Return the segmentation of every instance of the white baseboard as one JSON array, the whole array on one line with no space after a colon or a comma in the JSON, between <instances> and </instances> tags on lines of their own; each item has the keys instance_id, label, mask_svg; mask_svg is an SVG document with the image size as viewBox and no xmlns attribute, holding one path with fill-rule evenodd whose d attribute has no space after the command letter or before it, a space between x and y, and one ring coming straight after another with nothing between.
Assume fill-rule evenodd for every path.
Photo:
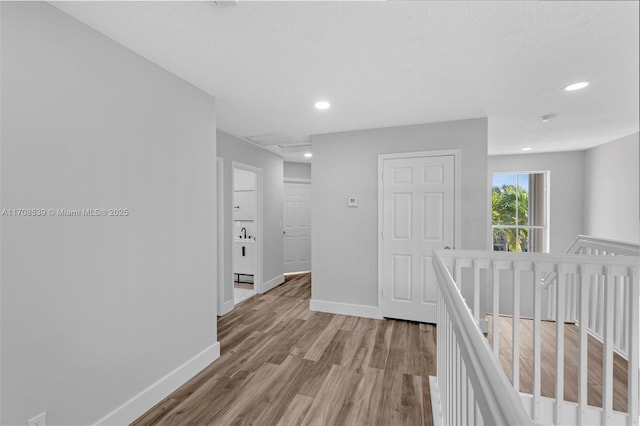
<instances>
[{"instance_id":1,"label":"white baseboard","mask_svg":"<svg viewBox=\"0 0 640 426\"><path fill-rule=\"evenodd\" d=\"M441 403L439 389L437 379L435 376L429 376L429 385L431 398L432 414L434 426L442 426L444 422Z\"/></svg>"},{"instance_id":2,"label":"white baseboard","mask_svg":"<svg viewBox=\"0 0 640 426\"><path fill-rule=\"evenodd\" d=\"M175 369L129 400L113 411L94 423L94 425L127 425L131 423L167 396L189 380L205 368L214 361L220 357L220 343L216 342L180 366Z\"/></svg>"},{"instance_id":3,"label":"white baseboard","mask_svg":"<svg viewBox=\"0 0 640 426\"><path fill-rule=\"evenodd\" d=\"M310 310L315 311L337 314L377 319L383 319L377 306L362 305L337 302L311 299L310 304Z\"/></svg>"},{"instance_id":4,"label":"white baseboard","mask_svg":"<svg viewBox=\"0 0 640 426\"><path fill-rule=\"evenodd\" d=\"M225 301L222 304L221 310L217 313L218 316L222 316L232 311L234 307L234 302L232 298L231 300Z\"/></svg>"},{"instance_id":5,"label":"white baseboard","mask_svg":"<svg viewBox=\"0 0 640 426\"><path fill-rule=\"evenodd\" d=\"M281 284L285 281L285 278L283 274L281 274L270 280L263 283L261 287L261 293L264 293L272 289Z\"/></svg>"}]
</instances>

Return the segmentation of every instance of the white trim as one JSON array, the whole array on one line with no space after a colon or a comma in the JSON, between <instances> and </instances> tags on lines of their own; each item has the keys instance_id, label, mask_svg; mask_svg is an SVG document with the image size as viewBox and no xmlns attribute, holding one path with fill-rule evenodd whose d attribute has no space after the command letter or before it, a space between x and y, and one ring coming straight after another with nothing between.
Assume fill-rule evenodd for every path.
<instances>
[{"instance_id":1,"label":"white trim","mask_svg":"<svg viewBox=\"0 0 640 426\"><path fill-rule=\"evenodd\" d=\"M274 288L283 283L284 283L285 279L284 275L282 274L281 274L273 278L268 281L264 282L259 293L264 293Z\"/></svg>"},{"instance_id":2,"label":"white trim","mask_svg":"<svg viewBox=\"0 0 640 426\"><path fill-rule=\"evenodd\" d=\"M443 418L442 411L441 402L438 384L437 377L433 376L429 376L429 386L431 398L432 414L433 422L434 426L443 426Z\"/></svg>"},{"instance_id":3,"label":"white trim","mask_svg":"<svg viewBox=\"0 0 640 426\"><path fill-rule=\"evenodd\" d=\"M218 316L222 316L225 315L230 312L234 309L234 301L233 299L222 302L222 304L219 303L219 305Z\"/></svg>"},{"instance_id":4,"label":"white trim","mask_svg":"<svg viewBox=\"0 0 640 426\"><path fill-rule=\"evenodd\" d=\"M551 170L547 170L542 173L544 173L544 196L543 194L545 204L544 209L544 220L546 227L546 232L544 238L543 249L545 253L550 253L550 237L552 229L551 226L551 201Z\"/></svg>"},{"instance_id":5,"label":"white trim","mask_svg":"<svg viewBox=\"0 0 640 426\"><path fill-rule=\"evenodd\" d=\"M284 183L296 183L311 184L311 179L307 178L292 178L284 177Z\"/></svg>"},{"instance_id":6,"label":"white trim","mask_svg":"<svg viewBox=\"0 0 640 426\"><path fill-rule=\"evenodd\" d=\"M384 154L378 154L378 258L378 314L382 316L380 298L382 294L383 284L383 275L382 271L383 261L383 244L382 235L384 227L384 207L383 202L384 196L384 184L383 179L384 161L391 159L419 158L423 157L454 156L454 248L461 249L461 213L462 209L461 198L461 159L462 153L460 149L450 149L448 150L440 150Z\"/></svg>"},{"instance_id":7,"label":"white trim","mask_svg":"<svg viewBox=\"0 0 640 426\"><path fill-rule=\"evenodd\" d=\"M375 306L354 304L345 303L330 301L311 299L309 307L311 311L315 311L336 314L377 319L383 319L380 313L379 307Z\"/></svg>"},{"instance_id":8,"label":"white trim","mask_svg":"<svg viewBox=\"0 0 640 426\"><path fill-rule=\"evenodd\" d=\"M233 170L237 168L243 170L256 173L256 231L255 248L256 246L255 261L254 288L257 293L262 293L263 273L264 240L263 225L264 219L263 196L264 189L263 182L263 169L239 162L232 161L232 181L231 190L234 190ZM233 278L233 270L231 275Z\"/></svg>"},{"instance_id":9,"label":"white trim","mask_svg":"<svg viewBox=\"0 0 640 426\"><path fill-rule=\"evenodd\" d=\"M166 375L102 418L94 423L94 425L112 425L129 424L139 417L189 380L213 362L220 357L220 343L216 342Z\"/></svg>"},{"instance_id":10,"label":"white trim","mask_svg":"<svg viewBox=\"0 0 640 426\"><path fill-rule=\"evenodd\" d=\"M285 277L290 276L300 275L302 274L311 273L311 270L306 270L308 271L302 271L290 272L286 272L283 274Z\"/></svg>"},{"instance_id":11,"label":"white trim","mask_svg":"<svg viewBox=\"0 0 640 426\"><path fill-rule=\"evenodd\" d=\"M229 300L224 300L224 293L226 281L225 278L225 246L224 248L226 232L224 208L224 159L217 156L217 212L218 216L217 221L217 261L217 315L221 316L227 313L233 309L233 297Z\"/></svg>"}]
</instances>

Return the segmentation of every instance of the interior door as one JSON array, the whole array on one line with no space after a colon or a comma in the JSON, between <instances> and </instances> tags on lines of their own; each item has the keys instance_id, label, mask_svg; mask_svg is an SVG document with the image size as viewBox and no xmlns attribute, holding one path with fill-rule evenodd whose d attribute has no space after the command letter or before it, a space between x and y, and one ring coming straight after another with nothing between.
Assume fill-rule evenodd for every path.
<instances>
[{"instance_id":1,"label":"interior door","mask_svg":"<svg viewBox=\"0 0 640 426\"><path fill-rule=\"evenodd\" d=\"M383 188L382 279L381 312L382 316L424 322L436 323L436 279L432 264L432 250L454 246L454 221L455 159L453 154L421 157L384 159L383 164L383 173L382 182Z\"/></svg>"},{"instance_id":2,"label":"interior door","mask_svg":"<svg viewBox=\"0 0 640 426\"><path fill-rule=\"evenodd\" d=\"M284 273L293 272L307 271L311 270L311 259L310 254L311 250L310 231L310 209L311 195L310 184L296 183L284 183L284 190Z\"/></svg>"}]
</instances>

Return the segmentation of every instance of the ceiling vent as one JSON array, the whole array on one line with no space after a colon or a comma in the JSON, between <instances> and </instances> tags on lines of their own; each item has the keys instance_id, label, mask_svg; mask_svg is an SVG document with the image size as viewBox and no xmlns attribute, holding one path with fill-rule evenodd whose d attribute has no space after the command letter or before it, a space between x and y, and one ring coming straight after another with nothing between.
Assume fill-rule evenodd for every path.
<instances>
[{"instance_id":1,"label":"ceiling vent","mask_svg":"<svg viewBox=\"0 0 640 426\"><path fill-rule=\"evenodd\" d=\"M212 3L216 6L223 8L228 7L235 6L239 5L237 0L213 0Z\"/></svg>"},{"instance_id":2,"label":"ceiling vent","mask_svg":"<svg viewBox=\"0 0 640 426\"><path fill-rule=\"evenodd\" d=\"M306 152L310 150L312 145L308 144L303 144L301 145L292 145L284 146L280 145L280 146L282 153L289 153Z\"/></svg>"},{"instance_id":3,"label":"ceiling vent","mask_svg":"<svg viewBox=\"0 0 640 426\"><path fill-rule=\"evenodd\" d=\"M255 135L249 136L245 136L244 139L250 142L263 146L274 146L278 145L281 146L304 145L309 144L309 138L306 136L298 136L274 133L274 134Z\"/></svg>"}]
</instances>

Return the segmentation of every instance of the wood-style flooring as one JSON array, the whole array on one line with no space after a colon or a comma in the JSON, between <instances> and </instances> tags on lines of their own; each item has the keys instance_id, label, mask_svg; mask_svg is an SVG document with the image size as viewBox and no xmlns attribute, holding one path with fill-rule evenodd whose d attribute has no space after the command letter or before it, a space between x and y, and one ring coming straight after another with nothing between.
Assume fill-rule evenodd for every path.
<instances>
[{"instance_id":1,"label":"wood-style flooring","mask_svg":"<svg viewBox=\"0 0 640 426\"><path fill-rule=\"evenodd\" d=\"M254 285L250 283L244 283L234 282L234 288L245 289L252 290L254 289Z\"/></svg>"},{"instance_id":2,"label":"wood-style flooring","mask_svg":"<svg viewBox=\"0 0 640 426\"><path fill-rule=\"evenodd\" d=\"M555 398L556 362L556 321L541 321L541 395ZM564 353L564 400L578 402L578 369L579 356L578 352L579 330L575 324L565 323L564 328L565 343ZM602 407L602 393L603 347L602 343L590 335L588 341L588 348L587 403L593 406ZM520 318L520 331L521 335L519 346L520 372L519 376L521 392L532 393L533 385L533 319ZM613 379L613 409L618 411L627 412L627 386L628 380L626 360L614 352ZM507 376L512 383L512 316L499 316L499 351L501 363ZM492 317L488 314L489 328L488 338L491 343L491 325Z\"/></svg>"},{"instance_id":3,"label":"wood-style flooring","mask_svg":"<svg viewBox=\"0 0 640 426\"><path fill-rule=\"evenodd\" d=\"M152 425L432 425L432 420L428 376L436 373L436 328L432 325L393 320L376 320L309 311L311 275L307 274L288 276L285 283L267 293L248 299L218 321L218 337L221 344L221 357L191 380L134 422L137 426Z\"/></svg>"}]
</instances>

